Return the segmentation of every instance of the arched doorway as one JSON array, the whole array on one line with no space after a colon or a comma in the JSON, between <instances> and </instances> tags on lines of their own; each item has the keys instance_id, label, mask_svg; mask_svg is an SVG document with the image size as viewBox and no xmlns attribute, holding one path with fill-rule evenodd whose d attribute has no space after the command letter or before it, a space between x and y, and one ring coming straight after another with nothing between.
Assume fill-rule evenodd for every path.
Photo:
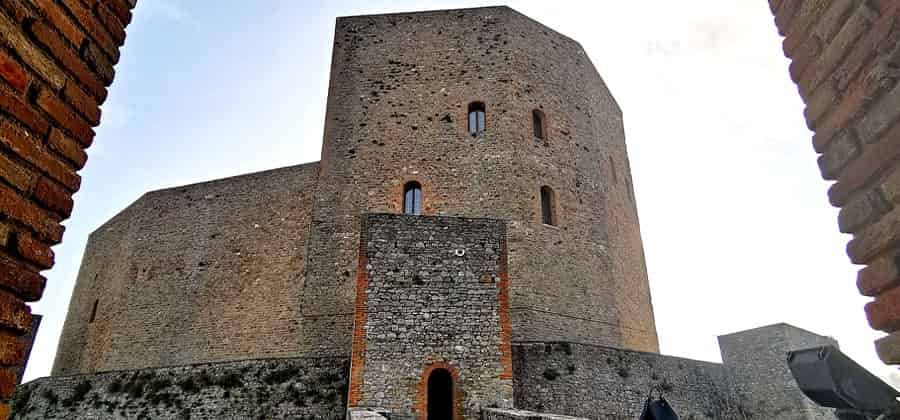
<instances>
[{"instance_id":1,"label":"arched doorway","mask_svg":"<svg viewBox=\"0 0 900 420\"><path fill-rule=\"evenodd\" d=\"M433 370L428 377L427 388L427 420L453 420L453 402L454 398L453 391L453 379L451 374L448 370L441 368Z\"/></svg>"}]
</instances>

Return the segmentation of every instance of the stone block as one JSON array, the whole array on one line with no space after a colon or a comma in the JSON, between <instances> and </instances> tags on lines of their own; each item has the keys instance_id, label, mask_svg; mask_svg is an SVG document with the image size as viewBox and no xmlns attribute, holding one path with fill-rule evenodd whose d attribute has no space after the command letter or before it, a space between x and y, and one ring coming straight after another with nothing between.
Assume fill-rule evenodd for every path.
<instances>
[{"instance_id":1,"label":"stone block","mask_svg":"<svg viewBox=\"0 0 900 420\"><path fill-rule=\"evenodd\" d=\"M0 144L16 155L32 164L40 170L48 174L71 191L79 190L81 180L79 175L75 172L73 168L44 149L40 143L40 139L36 138L27 132L0 118Z\"/></svg>"},{"instance_id":2,"label":"stone block","mask_svg":"<svg viewBox=\"0 0 900 420\"><path fill-rule=\"evenodd\" d=\"M95 135L94 131L86 121L81 117L75 114L73 110L50 91L43 89L39 94L37 100L37 104L51 116L59 125L68 130L69 133L83 144L87 146L91 144Z\"/></svg>"},{"instance_id":3,"label":"stone block","mask_svg":"<svg viewBox=\"0 0 900 420\"><path fill-rule=\"evenodd\" d=\"M0 51L0 77L4 80L18 92L24 94L26 91L30 81L30 78L22 66L8 55Z\"/></svg>"},{"instance_id":4,"label":"stone block","mask_svg":"<svg viewBox=\"0 0 900 420\"><path fill-rule=\"evenodd\" d=\"M15 94L0 86L0 108L33 131L38 136L44 136L49 129L49 124L46 119L37 113L28 105L24 101L24 96ZM5 123L1 119L0 123Z\"/></svg>"},{"instance_id":5,"label":"stone block","mask_svg":"<svg viewBox=\"0 0 900 420\"><path fill-rule=\"evenodd\" d=\"M893 205L900 204L900 168L897 168L887 176L881 184L880 189L886 200Z\"/></svg>"},{"instance_id":6,"label":"stone block","mask_svg":"<svg viewBox=\"0 0 900 420\"><path fill-rule=\"evenodd\" d=\"M80 144L57 128L52 128L50 134L48 144L50 148L69 160L74 166L76 170L81 168L85 165L87 158L87 154L83 151L84 146Z\"/></svg>"},{"instance_id":7,"label":"stone block","mask_svg":"<svg viewBox=\"0 0 900 420\"><path fill-rule=\"evenodd\" d=\"M873 189L863 193L859 194L842 208L838 217L838 222L839 228L842 233L853 233L870 223L876 220L882 215L889 210L889 207L884 201L878 189Z\"/></svg>"},{"instance_id":8,"label":"stone block","mask_svg":"<svg viewBox=\"0 0 900 420\"><path fill-rule=\"evenodd\" d=\"M0 283L6 289L14 292L27 302L32 302L39 299L45 287L46 279L35 271L33 268L26 266L24 262L16 261L12 259L8 255L0 254Z\"/></svg>"},{"instance_id":9,"label":"stone block","mask_svg":"<svg viewBox=\"0 0 900 420\"><path fill-rule=\"evenodd\" d=\"M837 178L843 168L860 154L860 148L857 141L851 131L846 131L835 139L818 159L818 164L821 172L824 179L832 180Z\"/></svg>"},{"instance_id":10,"label":"stone block","mask_svg":"<svg viewBox=\"0 0 900 420\"><path fill-rule=\"evenodd\" d=\"M854 264L866 264L879 255L887 251L887 247L892 244L900 238L900 207L896 207L884 215L878 221L863 228L857 231L852 240L848 243L847 250L848 255Z\"/></svg>"},{"instance_id":11,"label":"stone block","mask_svg":"<svg viewBox=\"0 0 900 420\"><path fill-rule=\"evenodd\" d=\"M876 351L880 359L887 364L900 364L900 332L895 332L876 340L875 345Z\"/></svg>"},{"instance_id":12,"label":"stone block","mask_svg":"<svg viewBox=\"0 0 900 420\"><path fill-rule=\"evenodd\" d=\"M870 302L865 305L865 310L870 326L874 329L887 332L892 332L900 330L900 288L895 287L884 292L875 297L874 301Z\"/></svg>"},{"instance_id":13,"label":"stone block","mask_svg":"<svg viewBox=\"0 0 900 420\"><path fill-rule=\"evenodd\" d=\"M17 23L11 20L4 14L0 14L0 40L11 46L26 64L27 64L33 69L56 90L62 89L68 76L48 57L43 52L40 48L32 43L25 35L24 31L19 27Z\"/></svg>"},{"instance_id":14,"label":"stone block","mask_svg":"<svg viewBox=\"0 0 900 420\"><path fill-rule=\"evenodd\" d=\"M37 178L36 174L32 171L24 167L24 165L11 159L8 155L0 153L0 177L8 182L17 189L25 193L30 193L36 182Z\"/></svg>"},{"instance_id":15,"label":"stone block","mask_svg":"<svg viewBox=\"0 0 900 420\"><path fill-rule=\"evenodd\" d=\"M897 264L898 253L896 250L889 252L875 260L858 272L857 279L857 285L861 295L873 297L883 292L896 286L900 280L900 271Z\"/></svg>"}]
</instances>

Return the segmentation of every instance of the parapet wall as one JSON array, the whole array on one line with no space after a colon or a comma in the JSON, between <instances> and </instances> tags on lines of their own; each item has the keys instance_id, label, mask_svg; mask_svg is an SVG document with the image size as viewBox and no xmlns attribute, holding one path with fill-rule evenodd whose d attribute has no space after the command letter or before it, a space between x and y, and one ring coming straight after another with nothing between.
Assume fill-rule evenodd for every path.
<instances>
[{"instance_id":1,"label":"parapet wall","mask_svg":"<svg viewBox=\"0 0 900 420\"><path fill-rule=\"evenodd\" d=\"M834 340L785 324L776 324L719 337L723 364L592 345L564 343L513 343L513 354L515 408L598 419L631 420L638 418L648 396L664 396L682 419L835 420L833 410L821 408L803 395L790 372L786 360L786 352L826 344L837 344Z\"/></svg>"},{"instance_id":2,"label":"parapet wall","mask_svg":"<svg viewBox=\"0 0 900 420\"><path fill-rule=\"evenodd\" d=\"M13 401L13 419L68 419L72 418L119 419L271 419L276 418L343 419L346 405L348 360L340 358L294 358L288 359L248 360L239 362L183 366L168 368L110 372L90 375L60 376L39 379L20 386Z\"/></svg>"},{"instance_id":3,"label":"parapet wall","mask_svg":"<svg viewBox=\"0 0 900 420\"><path fill-rule=\"evenodd\" d=\"M730 389L727 375L721 364L711 363L599 346L565 343L515 343L513 347L514 384L515 406L522 409L591 418L624 420L638 418L648 396L663 394L683 419L736 419L741 408Z\"/></svg>"}]
</instances>

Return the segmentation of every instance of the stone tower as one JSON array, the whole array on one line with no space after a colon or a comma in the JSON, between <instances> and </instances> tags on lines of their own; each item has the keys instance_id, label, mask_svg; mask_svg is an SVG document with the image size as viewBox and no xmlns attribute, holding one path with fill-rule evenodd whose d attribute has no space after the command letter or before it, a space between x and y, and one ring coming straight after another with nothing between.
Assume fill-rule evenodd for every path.
<instances>
[{"instance_id":1,"label":"stone tower","mask_svg":"<svg viewBox=\"0 0 900 420\"><path fill-rule=\"evenodd\" d=\"M380 412L394 419L547 418L526 410L611 419L636 418L649 392L661 391L684 418L774 418L787 412L826 419L830 412L813 409L790 380L780 355L786 350L831 340L783 324L721 338L724 365L660 355L625 144L621 111L582 48L574 41L506 7L481 8L338 18L321 161L148 193L99 228L90 237L74 291L51 377L24 386L15 406L23 418L126 417L184 418L185 410L205 418L378 418ZM759 343L772 345L761 354Z\"/></svg>"},{"instance_id":2,"label":"stone tower","mask_svg":"<svg viewBox=\"0 0 900 420\"><path fill-rule=\"evenodd\" d=\"M345 354L350 349L360 218L365 213L402 213L404 185L414 181L422 186L423 214L495 218L509 221L510 310L513 341L570 341L657 352L658 346L624 136L621 111L580 44L505 6L473 9L338 18L336 30L322 156L311 225L302 304L304 336L301 349ZM484 110L484 131L471 136L467 114L473 106ZM542 188L549 196L553 220L542 220ZM538 130L534 118L542 119Z\"/></svg>"},{"instance_id":3,"label":"stone tower","mask_svg":"<svg viewBox=\"0 0 900 420\"><path fill-rule=\"evenodd\" d=\"M403 213L404 188L412 182L420 186L422 215L502 220L508 280L508 320L512 342L570 342L656 352L658 346L623 131L621 111L580 45L507 7L338 18L321 161L313 163L147 193L91 235L73 295L53 372L58 375L275 357L347 357L351 354L363 217L369 213ZM476 133L470 133L469 110L475 112Z\"/></svg>"}]
</instances>

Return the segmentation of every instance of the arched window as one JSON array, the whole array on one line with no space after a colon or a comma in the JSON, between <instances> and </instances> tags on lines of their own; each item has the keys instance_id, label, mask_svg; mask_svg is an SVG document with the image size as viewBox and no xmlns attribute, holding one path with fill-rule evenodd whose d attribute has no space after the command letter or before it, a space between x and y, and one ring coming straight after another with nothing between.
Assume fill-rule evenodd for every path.
<instances>
[{"instance_id":1,"label":"arched window","mask_svg":"<svg viewBox=\"0 0 900 420\"><path fill-rule=\"evenodd\" d=\"M485 104L482 102L471 102L468 107L468 133L474 137L485 131Z\"/></svg>"},{"instance_id":2,"label":"arched window","mask_svg":"<svg viewBox=\"0 0 900 420\"><path fill-rule=\"evenodd\" d=\"M548 225L556 225L555 206L555 196L553 190L547 186L542 186L540 190L541 206L541 219L543 224Z\"/></svg>"},{"instance_id":3,"label":"arched window","mask_svg":"<svg viewBox=\"0 0 900 420\"><path fill-rule=\"evenodd\" d=\"M535 138L546 141L545 124L545 118L543 112L537 109L532 111L533 123L533 134Z\"/></svg>"},{"instance_id":4,"label":"arched window","mask_svg":"<svg viewBox=\"0 0 900 420\"><path fill-rule=\"evenodd\" d=\"M427 387L427 420L449 420L453 419L453 404L454 400L453 389L453 378L451 374L447 369L439 368L432 371L428 378Z\"/></svg>"},{"instance_id":5,"label":"arched window","mask_svg":"<svg viewBox=\"0 0 900 420\"><path fill-rule=\"evenodd\" d=\"M405 184L404 189L404 196L403 213L407 215L421 215L422 209L422 191L421 186L418 182L412 181Z\"/></svg>"},{"instance_id":6,"label":"arched window","mask_svg":"<svg viewBox=\"0 0 900 420\"><path fill-rule=\"evenodd\" d=\"M89 320L89 323L93 323L96 317L98 306L99 301L95 300L93 304L93 305Z\"/></svg>"}]
</instances>

